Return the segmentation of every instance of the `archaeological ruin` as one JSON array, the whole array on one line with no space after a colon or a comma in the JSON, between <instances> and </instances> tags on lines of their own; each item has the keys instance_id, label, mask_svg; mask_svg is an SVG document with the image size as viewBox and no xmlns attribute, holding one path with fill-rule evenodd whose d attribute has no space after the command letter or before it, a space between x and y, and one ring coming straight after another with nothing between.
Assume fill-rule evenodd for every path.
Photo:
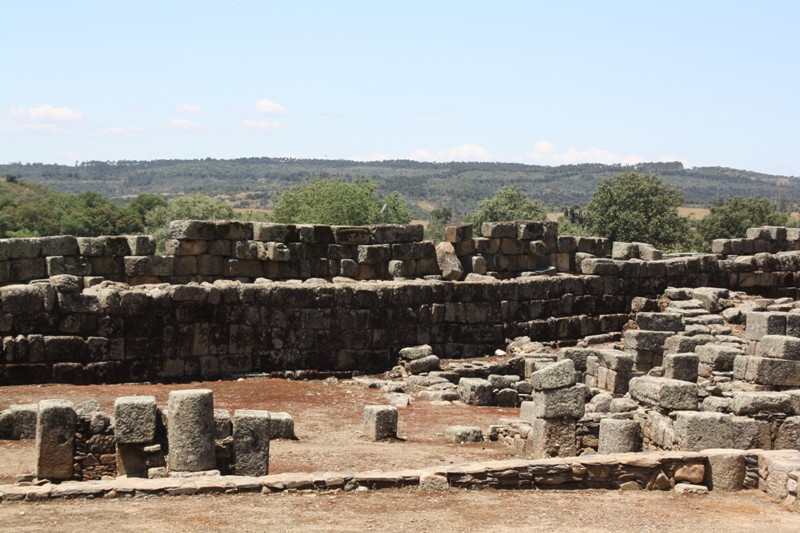
<instances>
[{"instance_id":1,"label":"archaeological ruin","mask_svg":"<svg viewBox=\"0 0 800 533\"><path fill-rule=\"evenodd\" d=\"M517 414L484 428L459 419L440 436L443 441L460 444L491 443L508 448L511 459L395 471L270 473L270 441L296 438L294 414L260 409L215 410L213 393L203 388L172 390L165 405L152 396L119 396L110 414L91 401L76 405L56 397L29 404L0 404L0 439L35 439L36 471L0 488L0 501L115 495L414 487L430 492L460 488L595 488L689 492L760 490L799 510L800 455L800 228L750 228L744 238L716 240L709 254L665 254L648 244L558 235L557 223L532 221L484 223L478 237L469 225L449 225L442 243L425 242L421 225L349 227L190 220L172 222L163 256L156 253L155 239L145 236L79 238L68 236L0 240L0 331L3 335L0 386L58 383L81 385L139 382L184 383L221 379L334 379L343 386L381 389L385 403L364 406L361 438L368 442L401 440L397 427L411 401L511 408Z\"/></svg>"}]
</instances>

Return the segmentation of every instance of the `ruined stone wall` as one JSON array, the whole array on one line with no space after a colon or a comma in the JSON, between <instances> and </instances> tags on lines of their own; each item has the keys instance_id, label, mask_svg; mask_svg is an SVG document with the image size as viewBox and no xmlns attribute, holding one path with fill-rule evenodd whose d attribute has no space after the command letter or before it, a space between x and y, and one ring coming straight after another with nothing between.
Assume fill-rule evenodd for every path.
<instances>
[{"instance_id":1,"label":"ruined stone wall","mask_svg":"<svg viewBox=\"0 0 800 533\"><path fill-rule=\"evenodd\" d=\"M611 255L628 259L601 258L580 249L606 252L608 242L552 236L552 225L530 222L489 224L483 234L508 236L471 237L456 226L451 241L465 266L486 249L483 259L495 268L519 263L534 254L510 254L516 243L526 243L527 250L551 249L539 259L559 268L579 266L581 274L522 275L501 281L484 275L473 282L449 282L432 273L429 279L357 282L353 278L393 277L392 270L415 271L417 276L438 269L433 244L421 240L420 226L329 227L225 222L180 221L172 224L167 256L153 255L154 241L148 236L125 237L16 239L0 241L0 270L8 274L5 279L31 279L31 283L0 286L0 333L3 337L0 383L101 382L211 378L255 371L297 370L378 372L390 368L400 347L427 343L442 357L470 357L490 354L508 339L526 335L537 340L562 340L621 330L635 296L657 297L668 287L727 287L767 295L797 298L800 285L800 251L780 251L798 244L785 229L760 228L757 234L774 251L745 256L698 254L661 259L647 245L615 243ZM494 272L500 279L516 272Z\"/></svg>"}]
</instances>

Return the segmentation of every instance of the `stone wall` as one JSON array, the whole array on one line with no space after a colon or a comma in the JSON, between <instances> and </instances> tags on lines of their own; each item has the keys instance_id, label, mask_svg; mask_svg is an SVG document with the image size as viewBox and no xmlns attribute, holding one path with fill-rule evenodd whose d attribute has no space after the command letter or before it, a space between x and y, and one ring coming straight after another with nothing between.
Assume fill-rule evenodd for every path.
<instances>
[{"instance_id":1,"label":"stone wall","mask_svg":"<svg viewBox=\"0 0 800 533\"><path fill-rule=\"evenodd\" d=\"M536 340L571 340L621 330L634 297L660 295L669 287L729 287L765 295L797 297L800 284L800 251L761 252L752 256L697 254L659 259L661 253L641 243L614 243L612 255L623 259L596 257L608 253L608 241L557 236L553 224L537 222L485 223L482 237L473 238L469 226L448 227L449 241L467 273L479 262L495 269L468 282L441 281L434 245L421 240L421 226L329 227L207 221L175 221L171 226L166 256L153 255L155 242L148 236L125 237L13 239L0 241L0 270L8 273L5 280L31 279L27 285L14 284L0 287L0 333L3 337L0 384L56 382L78 383L213 378L251 372L309 369L326 372L378 372L390 368L400 347L429 343L441 357L471 357L489 354L513 337L528 336ZM776 229L771 250L782 250L797 243ZM532 269L543 267L548 275L537 275ZM757 235L773 235L768 228Z\"/></svg>"}]
</instances>

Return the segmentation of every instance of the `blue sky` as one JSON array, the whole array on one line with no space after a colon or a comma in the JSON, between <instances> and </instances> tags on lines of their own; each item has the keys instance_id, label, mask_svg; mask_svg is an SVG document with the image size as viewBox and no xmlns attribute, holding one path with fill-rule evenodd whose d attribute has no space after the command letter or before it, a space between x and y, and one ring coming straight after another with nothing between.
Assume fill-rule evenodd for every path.
<instances>
[{"instance_id":1,"label":"blue sky","mask_svg":"<svg viewBox=\"0 0 800 533\"><path fill-rule=\"evenodd\" d=\"M322 158L510 161L552 165L581 162L627 163L678 159L689 166L717 165L800 176L799 2L690 1L651 2L605 1L384 2L158 1L32 1L3 3L0 39L0 163L179 158L285 156Z\"/></svg>"}]
</instances>

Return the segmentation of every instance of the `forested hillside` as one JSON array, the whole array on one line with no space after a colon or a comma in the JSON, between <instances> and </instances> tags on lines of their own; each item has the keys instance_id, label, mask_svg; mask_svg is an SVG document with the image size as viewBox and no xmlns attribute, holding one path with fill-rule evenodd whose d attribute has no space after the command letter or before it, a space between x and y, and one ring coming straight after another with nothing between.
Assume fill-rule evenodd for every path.
<instances>
[{"instance_id":1,"label":"forested hillside","mask_svg":"<svg viewBox=\"0 0 800 533\"><path fill-rule=\"evenodd\" d=\"M30 184L40 184L62 192L75 193L91 191L112 199L130 199L141 193L157 193L167 196L200 193L228 200L235 206L266 209L271 208L278 192L291 186L309 182L313 178L341 177L345 182L364 177L374 179L382 193L397 191L418 211L444 206L451 207L457 217L473 211L477 202L492 195L499 188L506 185L520 185L552 210L586 203L600 180L625 171L656 173L669 185L684 190L686 204L707 205L718 199L730 196L762 196L775 202L781 200L793 203L800 201L800 179L719 167L686 168L680 163L649 163L630 166L593 164L567 165L553 167L508 163L427 163L404 160L369 162L280 158L245 158L229 160L213 159L99 162L95 161L79 163L74 166L42 164L0 164L0 176L10 174Z\"/></svg>"}]
</instances>

